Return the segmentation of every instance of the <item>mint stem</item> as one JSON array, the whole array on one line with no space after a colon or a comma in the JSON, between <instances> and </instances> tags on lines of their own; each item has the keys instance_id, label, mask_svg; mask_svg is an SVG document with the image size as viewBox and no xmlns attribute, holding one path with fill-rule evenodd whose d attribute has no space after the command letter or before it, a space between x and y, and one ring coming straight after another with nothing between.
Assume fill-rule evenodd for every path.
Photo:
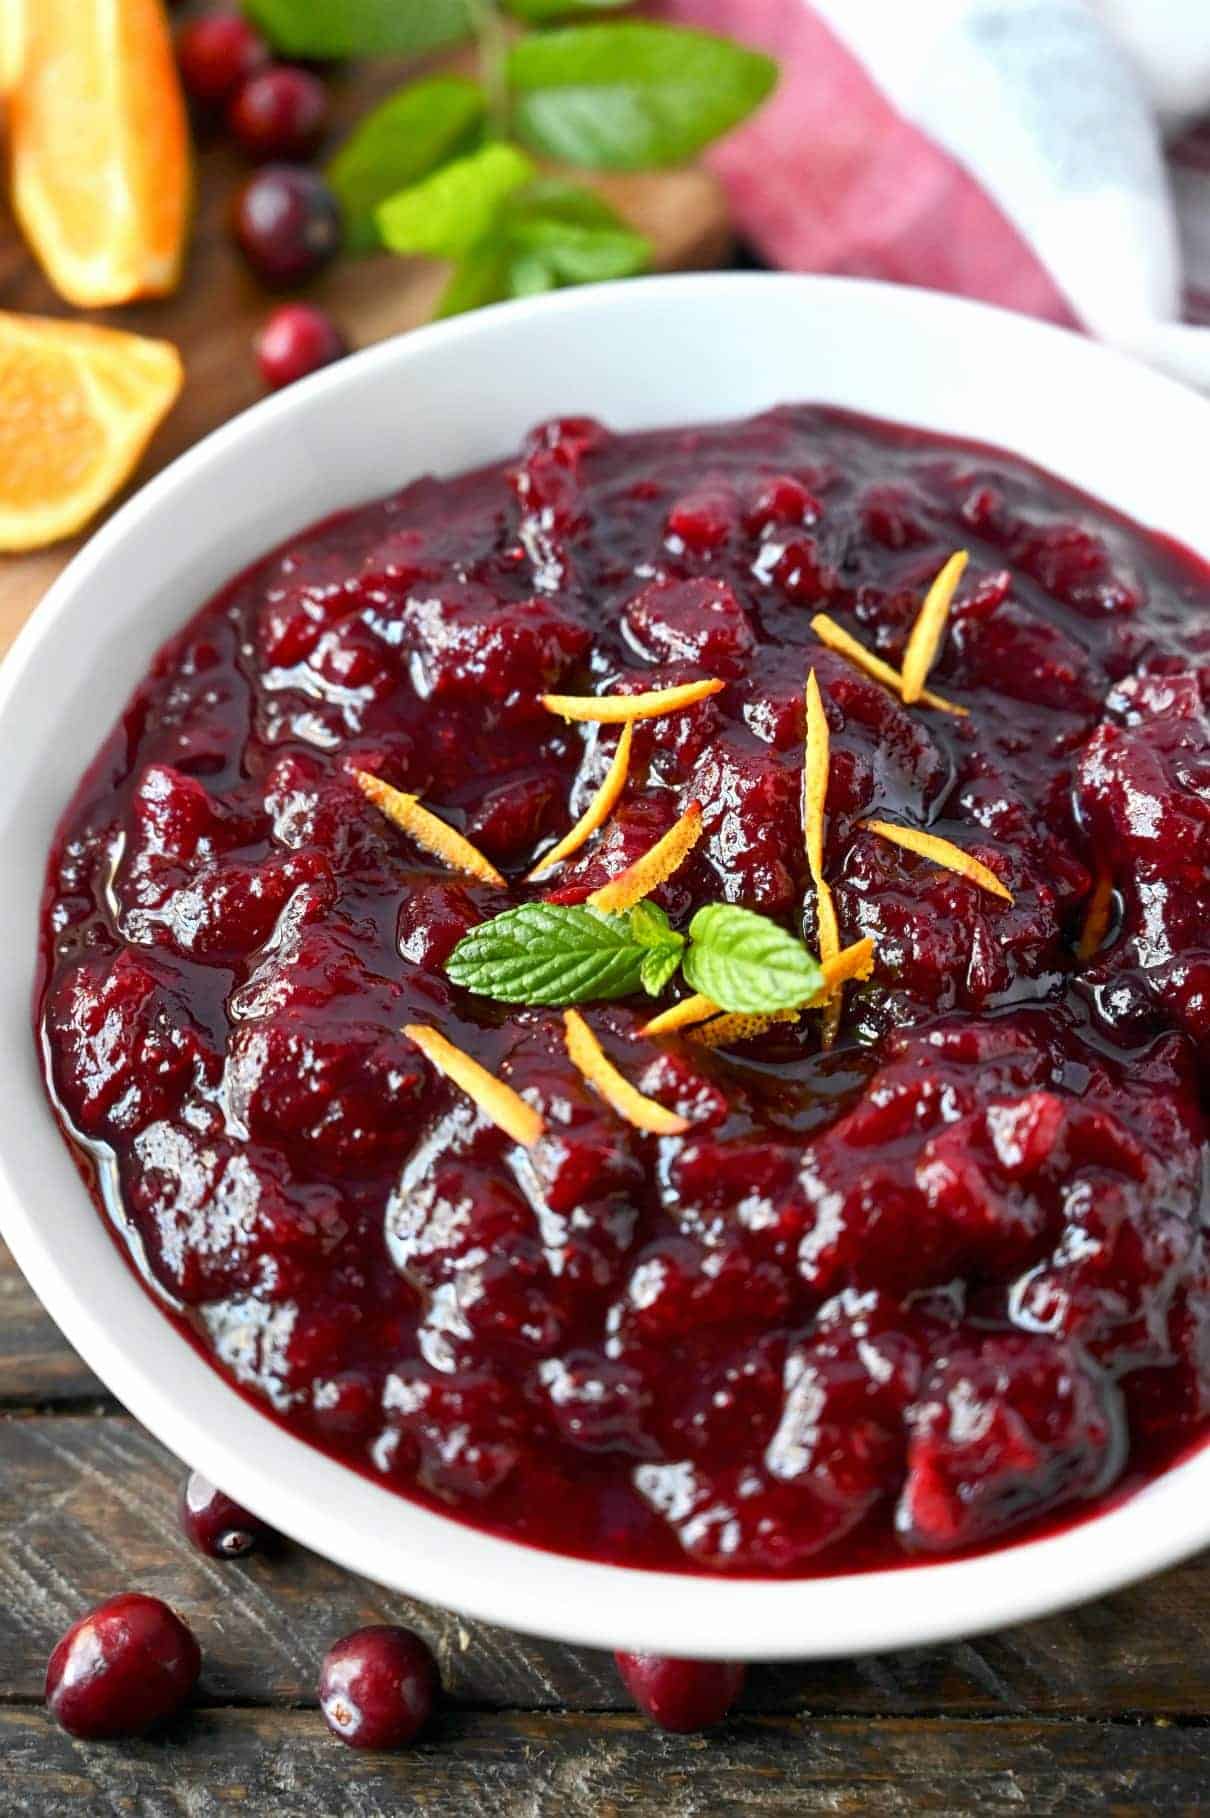
<instances>
[{"instance_id":1,"label":"mint stem","mask_svg":"<svg viewBox=\"0 0 1210 1818\"><path fill-rule=\"evenodd\" d=\"M469 0L472 21L478 42L479 75L487 99L489 131L494 138L505 139L509 137L511 108L507 75L508 35L504 20L494 0Z\"/></svg>"}]
</instances>

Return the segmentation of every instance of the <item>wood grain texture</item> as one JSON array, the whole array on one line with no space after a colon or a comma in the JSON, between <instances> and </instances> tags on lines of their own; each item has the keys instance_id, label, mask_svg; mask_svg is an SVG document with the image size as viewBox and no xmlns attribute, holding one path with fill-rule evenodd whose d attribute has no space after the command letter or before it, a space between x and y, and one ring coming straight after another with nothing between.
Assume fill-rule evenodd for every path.
<instances>
[{"instance_id":1,"label":"wood grain texture","mask_svg":"<svg viewBox=\"0 0 1210 1818\"><path fill-rule=\"evenodd\" d=\"M248 169L225 144L206 145L199 156L197 225L182 288L175 298L94 314L90 319L173 339L185 357L187 376L183 396L156 436L132 483L136 487L211 430L263 395L251 350L252 338L275 301L249 276L231 242L227 225L233 193ZM719 185L703 171L689 170L590 179L652 241L658 270L725 264L731 239ZM446 277L442 266L385 255L341 260L307 289L307 295L331 310L355 346L364 346L428 320ZM83 539L26 556L0 556L0 653L7 649L21 624ZM0 308L43 314L68 314L30 257L9 213L0 214ZM380 63L335 77L337 129L331 141L403 78L403 67Z\"/></svg>"},{"instance_id":2,"label":"wood grain texture","mask_svg":"<svg viewBox=\"0 0 1210 1818\"><path fill-rule=\"evenodd\" d=\"M624 1709L627 1703L606 1656L514 1635L394 1595L293 1546L237 1565L203 1560L183 1541L174 1514L182 1467L128 1417L64 1414L12 1417L0 1423L0 1651L8 1696L37 1698L49 1649L67 1623L119 1588L138 1588L167 1598L195 1627L205 1655L204 1701L291 1705L311 1700L319 1660L334 1638L366 1622L401 1621L419 1629L435 1648L451 1698L476 1708ZM1073 1613L970 1642L862 1659L754 1670L744 1704L766 1713L929 1717L1034 1716L1105 1719L1125 1716L1198 1718L1207 1706L1201 1663L1210 1626L1210 1570L1203 1561Z\"/></svg>"},{"instance_id":3,"label":"wood grain texture","mask_svg":"<svg viewBox=\"0 0 1210 1818\"><path fill-rule=\"evenodd\" d=\"M868 1815L1002 1813L1035 1818L1096 1812L1117 1816L1201 1810L1210 1758L1208 1730L1019 1721L962 1723L741 1718L709 1738L654 1737L634 1715L445 1712L416 1747L396 1757L351 1752L332 1740L313 1713L245 1710L192 1713L160 1739L121 1746L79 1744L55 1729L41 1711L10 1709L0 1713L6 1813L51 1818L87 1813L182 1814L194 1818L235 1810L284 1818L383 1818L393 1813L458 1814L458 1818L783 1818L807 1812Z\"/></svg>"}]
</instances>

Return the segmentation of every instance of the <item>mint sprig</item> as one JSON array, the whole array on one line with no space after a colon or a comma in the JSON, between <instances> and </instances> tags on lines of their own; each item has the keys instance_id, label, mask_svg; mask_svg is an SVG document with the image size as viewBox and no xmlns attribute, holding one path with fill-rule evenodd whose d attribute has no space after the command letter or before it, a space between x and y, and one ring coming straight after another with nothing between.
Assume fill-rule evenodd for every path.
<instances>
[{"instance_id":1,"label":"mint sprig","mask_svg":"<svg viewBox=\"0 0 1210 1818\"><path fill-rule=\"evenodd\" d=\"M653 249L595 193L561 179L524 179L523 152L597 170L641 170L681 163L737 124L766 99L778 74L770 59L721 37L661 22L611 19L632 0L244 0L245 9L283 54L315 58L422 52L474 35L479 45L479 81L450 74L424 78L399 90L364 119L329 164L327 174L345 213L348 250L361 253L383 245L402 255L450 258L456 268L438 307L442 315L559 287L625 277L649 269ZM509 33L508 17L534 29Z\"/></svg>"},{"instance_id":2,"label":"mint sprig","mask_svg":"<svg viewBox=\"0 0 1210 1818\"><path fill-rule=\"evenodd\" d=\"M561 1006L628 996L641 989L658 997L681 967L688 983L731 1013L758 1014L799 1007L823 985L820 964L801 942L766 917L731 905L711 905L697 912L686 935L672 928L663 910L645 900L623 915L607 915L585 907L534 902L509 910L472 930L455 946L445 969L456 984L500 1002Z\"/></svg>"}]
</instances>

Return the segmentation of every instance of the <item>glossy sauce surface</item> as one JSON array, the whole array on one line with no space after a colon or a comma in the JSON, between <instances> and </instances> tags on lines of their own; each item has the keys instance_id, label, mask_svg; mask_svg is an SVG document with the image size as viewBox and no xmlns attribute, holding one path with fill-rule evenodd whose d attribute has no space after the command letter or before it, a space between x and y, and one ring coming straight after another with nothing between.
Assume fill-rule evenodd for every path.
<instances>
[{"instance_id":1,"label":"glossy sauce surface","mask_svg":"<svg viewBox=\"0 0 1210 1818\"><path fill-rule=\"evenodd\" d=\"M1203 1231L1204 1078L1210 1048L1210 571L1011 457L816 408L788 407L747 423L617 438L581 419L543 426L513 463L407 490L316 527L239 578L165 648L70 805L50 867L38 1016L58 1113L104 1208L153 1289L228 1375L299 1434L401 1490L468 1520L547 1547L630 1563L769 1575L937 1556L1074 1514L1164 1463L1202 1434L1210 1385L1210 1287ZM693 1121L686 1137L646 1137L618 1119L569 1064L557 1011L507 1009L455 989L442 965L465 930L532 893L576 902L655 841L692 799L704 808L704 839L657 899L679 926L705 901L747 903L816 941L801 822L804 677L815 666L832 732L825 857L844 941L871 934L879 957L870 983L848 988L837 1047L821 1053L818 1014L726 1053L637 1036L651 1000L589 1007L590 1024L629 1080ZM706 675L728 687L687 712L639 725L627 791L605 831L542 886L518 881L583 808L610 763L618 729L570 726L544 712L541 691L645 690ZM812 635L822 610L895 665L928 583L955 547L972 553L933 681L969 718L904 704ZM531 1153L516 1150L401 1034L406 1022L432 1023L542 1107L548 1135ZM505 871L505 891L451 877L369 806L352 780L358 767L422 796ZM1011 906L861 828L873 816L929 828L985 861L1014 893ZM1101 949L1076 955L1097 882L1114 893Z\"/></svg>"}]
</instances>

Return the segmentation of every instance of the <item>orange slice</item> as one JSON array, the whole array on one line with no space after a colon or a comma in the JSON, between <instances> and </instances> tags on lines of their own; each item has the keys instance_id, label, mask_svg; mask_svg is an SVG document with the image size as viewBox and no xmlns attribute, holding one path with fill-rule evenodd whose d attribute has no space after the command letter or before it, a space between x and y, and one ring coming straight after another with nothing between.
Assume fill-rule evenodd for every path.
<instances>
[{"instance_id":1,"label":"orange slice","mask_svg":"<svg viewBox=\"0 0 1210 1818\"><path fill-rule=\"evenodd\" d=\"M575 1010L565 1010L564 1015L566 1047L569 1057L584 1077L617 1113L639 1130L658 1135L682 1134L690 1128L689 1121L642 1094L610 1063L588 1023Z\"/></svg>"},{"instance_id":2,"label":"orange slice","mask_svg":"<svg viewBox=\"0 0 1210 1818\"><path fill-rule=\"evenodd\" d=\"M11 551L37 548L74 534L116 493L130 475L150 437L180 392L184 370L172 344L88 325L0 312L0 550Z\"/></svg>"},{"instance_id":3,"label":"orange slice","mask_svg":"<svg viewBox=\"0 0 1210 1818\"><path fill-rule=\"evenodd\" d=\"M468 1095L485 1115L516 1143L528 1149L537 1143L544 1131L544 1122L540 1114L511 1088L497 1078L438 1031L423 1025L406 1025L403 1032L425 1055L434 1068Z\"/></svg>"},{"instance_id":4,"label":"orange slice","mask_svg":"<svg viewBox=\"0 0 1210 1818\"><path fill-rule=\"evenodd\" d=\"M703 1021L719 1013L721 1006L703 994L696 994L682 1000L656 1016L643 1025L638 1032L642 1036L655 1036L669 1034Z\"/></svg>"},{"instance_id":5,"label":"orange slice","mask_svg":"<svg viewBox=\"0 0 1210 1818\"><path fill-rule=\"evenodd\" d=\"M709 679L644 693L591 696L547 694L540 697L547 710L568 720L608 723L619 723L678 712L722 690L726 683L720 679Z\"/></svg>"},{"instance_id":6,"label":"orange slice","mask_svg":"<svg viewBox=\"0 0 1210 1818\"><path fill-rule=\"evenodd\" d=\"M963 877L988 892L1012 904L1014 900L1013 895L990 868L974 858L954 843L921 830L872 819L860 823L864 828L895 844Z\"/></svg>"},{"instance_id":7,"label":"orange slice","mask_svg":"<svg viewBox=\"0 0 1210 1818\"><path fill-rule=\"evenodd\" d=\"M368 801L418 845L440 859L452 869L493 885L505 886L506 880L479 849L447 823L421 805L416 795L395 789L370 773L358 770L354 774L359 787Z\"/></svg>"},{"instance_id":8,"label":"orange slice","mask_svg":"<svg viewBox=\"0 0 1210 1818\"><path fill-rule=\"evenodd\" d=\"M969 560L968 552L961 550L951 555L932 583L910 632L902 663L902 697L905 703L913 703L921 697L925 680L937 657L953 597Z\"/></svg>"},{"instance_id":9,"label":"orange slice","mask_svg":"<svg viewBox=\"0 0 1210 1818\"><path fill-rule=\"evenodd\" d=\"M25 10L29 0L0 0L0 95L6 96L11 94L19 78L24 60Z\"/></svg>"},{"instance_id":10,"label":"orange slice","mask_svg":"<svg viewBox=\"0 0 1210 1818\"><path fill-rule=\"evenodd\" d=\"M838 925L830 886L823 876L823 849L826 801L830 760L830 734L816 675L814 668L809 671L805 692L806 724L803 789L803 819L805 846L810 874L816 891L820 957L825 964L836 957L840 950ZM831 1048L840 1025L841 997L837 993L827 1001L823 1027L823 1047Z\"/></svg>"},{"instance_id":11,"label":"orange slice","mask_svg":"<svg viewBox=\"0 0 1210 1818\"><path fill-rule=\"evenodd\" d=\"M621 795L627 780L634 722L627 722L624 728L606 776L583 814L568 833L539 863L529 874L526 881L533 881L576 852L607 820Z\"/></svg>"},{"instance_id":12,"label":"orange slice","mask_svg":"<svg viewBox=\"0 0 1210 1818\"><path fill-rule=\"evenodd\" d=\"M25 38L21 72L11 105L12 200L19 223L53 285L68 302L81 307L105 306L172 291L179 279L187 229L191 186L187 120L163 0L25 0Z\"/></svg>"},{"instance_id":13,"label":"orange slice","mask_svg":"<svg viewBox=\"0 0 1210 1818\"><path fill-rule=\"evenodd\" d=\"M607 913L621 913L654 891L676 871L696 844L702 831L701 806L693 801L682 815L654 845L586 899L589 906Z\"/></svg>"}]
</instances>

